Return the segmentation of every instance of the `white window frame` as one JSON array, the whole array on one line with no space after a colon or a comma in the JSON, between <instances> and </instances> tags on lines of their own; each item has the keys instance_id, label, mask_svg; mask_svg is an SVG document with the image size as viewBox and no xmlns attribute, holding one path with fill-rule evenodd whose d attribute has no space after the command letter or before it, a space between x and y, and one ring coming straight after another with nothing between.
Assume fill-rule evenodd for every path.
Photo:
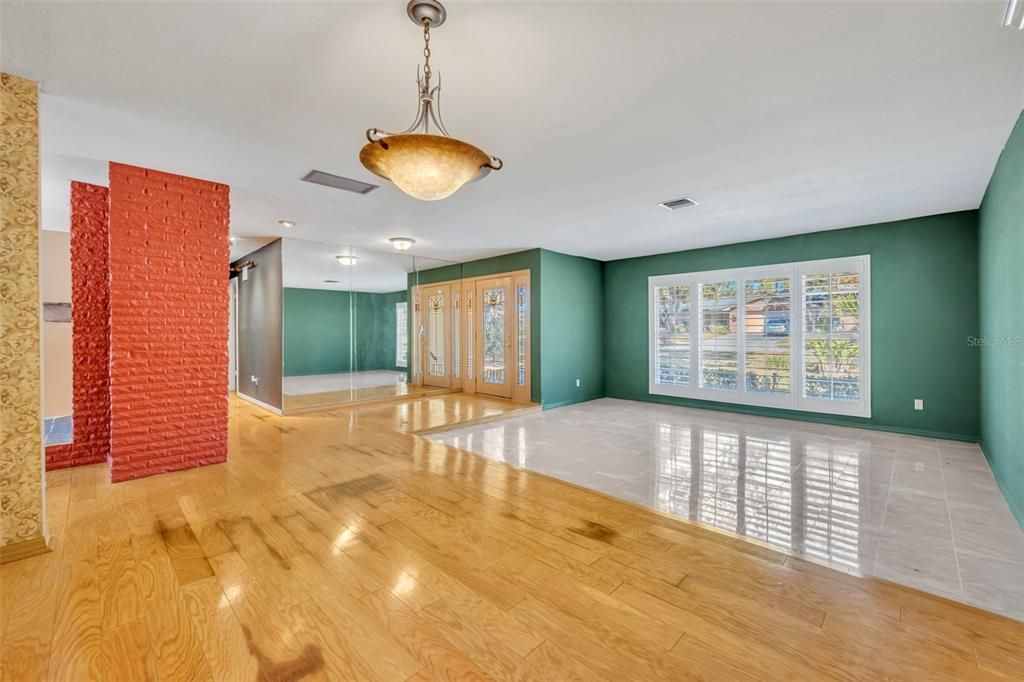
<instances>
[{"instance_id":1,"label":"white window frame","mask_svg":"<svg viewBox=\"0 0 1024 682\"><path fill-rule=\"evenodd\" d=\"M654 276L648 277L649 394L819 413L866 417L871 417L870 255L731 269ZM857 272L860 276L858 336L860 347L860 399L855 401L831 400L804 396L804 373L803 330L805 319L803 280L804 275L826 272ZM786 277L791 280L790 337L790 390L788 395L767 395L746 390L746 356L744 292L747 280ZM700 317L700 288L702 283L736 280L737 292L737 389L729 390L700 387L702 344ZM656 384L657 303L656 288L688 284L691 293L690 312L690 386Z\"/></svg>"},{"instance_id":2,"label":"white window frame","mask_svg":"<svg viewBox=\"0 0 1024 682\"><path fill-rule=\"evenodd\" d=\"M395 366L404 369L408 369L408 336L409 332L408 323L408 310L409 306L407 301L398 301L396 305L395 313L396 317L396 347ZM406 352L404 358L402 357L403 343L404 339L406 342ZM399 317L404 317L404 329ZM404 315L400 315L399 311L404 310Z\"/></svg>"}]
</instances>

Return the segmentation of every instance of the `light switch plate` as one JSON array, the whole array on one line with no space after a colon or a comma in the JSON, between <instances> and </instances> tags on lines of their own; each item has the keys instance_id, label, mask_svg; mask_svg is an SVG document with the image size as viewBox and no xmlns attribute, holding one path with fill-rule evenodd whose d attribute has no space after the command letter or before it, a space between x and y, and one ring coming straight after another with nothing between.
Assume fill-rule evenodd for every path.
<instances>
[{"instance_id":1,"label":"light switch plate","mask_svg":"<svg viewBox=\"0 0 1024 682\"><path fill-rule=\"evenodd\" d=\"M915 399L914 402L914 409L918 411L920 411L924 410L924 403L923 399Z\"/></svg>"}]
</instances>

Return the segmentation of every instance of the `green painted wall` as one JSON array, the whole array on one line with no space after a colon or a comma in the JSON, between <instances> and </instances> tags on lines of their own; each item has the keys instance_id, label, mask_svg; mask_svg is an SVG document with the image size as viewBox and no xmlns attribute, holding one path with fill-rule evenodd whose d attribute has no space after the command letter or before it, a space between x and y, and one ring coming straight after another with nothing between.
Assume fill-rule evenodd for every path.
<instances>
[{"instance_id":1,"label":"green painted wall","mask_svg":"<svg viewBox=\"0 0 1024 682\"><path fill-rule=\"evenodd\" d=\"M387 293L376 293L356 292L355 297L356 318L355 323L355 354L358 370L375 369L406 370L395 365L396 349L396 303L409 300L407 290Z\"/></svg>"},{"instance_id":2,"label":"green painted wall","mask_svg":"<svg viewBox=\"0 0 1024 682\"><path fill-rule=\"evenodd\" d=\"M541 326L540 353L544 361L541 377L541 388L545 409L597 398L604 396L604 301L603 264L599 261L541 250ZM578 378L581 386L575 386Z\"/></svg>"},{"instance_id":3,"label":"green painted wall","mask_svg":"<svg viewBox=\"0 0 1024 682\"><path fill-rule=\"evenodd\" d=\"M420 271L409 275L410 286L417 282L422 285L432 283L529 269L531 273L531 293L532 299L530 326L531 334L531 401L542 402L541 341L541 311L543 301L541 295L541 249L532 249L489 258ZM410 349L413 340L410 331Z\"/></svg>"},{"instance_id":4,"label":"green painted wall","mask_svg":"<svg viewBox=\"0 0 1024 682\"><path fill-rule=\"evenodd\" d=\"M979 433L979 360L977 351L969 346L968 338L979 334L978 301L978 212L968 211L882 224L608 262L604 264L605 304L604 330L605 392L608 396L881 429L975 441ZM745 406L650 395L648 391L648 276L861 255L871 255L871 351L872 415L869 419ZM926 411L914 411L913 399L924 398ZM1017 287L1015 294L1019 305L1021 288Z\"/></svg>"},{"instance_id":5,"label":"green painted wall","mask_svg":"<svg viewBox=\"0 0 1024 682\"><path fill-rule=\"evenodd\" d=\"M396 340L395 317L395 304L408 298L407 291L402 291L382 294L293 288L283 288L284 376L295 376L381 369L397 369L394 364ZM353 321L352 312L354 307L356 315Z\"/></svg>"},{"instance_id":6,"label":"green painted wall","mask_svg":"<svg viewBox=\"0 0 1024 682\"><path fill-rule=\"evenodd\" d=\"M981 205L979 222L980 338L984 344L977 347L980 358L981 392L981 446L1012 510L1024 527L1024 113L1017 123L1000 157Z\"/></svg>"}]
</instances>

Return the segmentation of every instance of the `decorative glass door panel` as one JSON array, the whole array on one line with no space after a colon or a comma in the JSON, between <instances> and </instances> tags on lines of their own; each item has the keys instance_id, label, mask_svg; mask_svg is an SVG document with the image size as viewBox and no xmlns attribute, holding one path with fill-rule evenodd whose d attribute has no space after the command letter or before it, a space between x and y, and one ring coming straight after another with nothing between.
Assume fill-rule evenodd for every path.
<instances>
[{"instance_id":1,"label":"decorative glass door panel","mask_svg":"<svg viewBox=\"0 0 1024 682\"><path fill-rule=\"evenodd\" d=\"M527 288L525 284L520 284L516 287L517 337L516 351L517 363L517 369L516 386L526 386L526 370L527 362L526 358L528 333L527 319L528 313L528 299Z\"/></svg>"},{"instance_id":2,"label":"decorative glass door panel","mask_svg":"<svg viewBox=\"0 0 1024 682\"><path fill-rule=\"evenodd\" d=\"M477 321L476 386L477 392L511 398L515 371L513 361L515 357L512 346L515 329L516 318L511 277L500 277L476 282Z\"/></svg>"},{"instance_id":3,"label":"decorative glass door panel","mask_svg":"<svg viewBox=\"0 0 1024 682\"><path fill-rule=\"evenodd\" d=\"M449 305L450 295L450 285L446 285L425 287L422 293L425 325L424 336L424 363L423 384L432 386L451 387L450 351L451 343L449 331L451 326Z\"/></svg>"}]
</instances>

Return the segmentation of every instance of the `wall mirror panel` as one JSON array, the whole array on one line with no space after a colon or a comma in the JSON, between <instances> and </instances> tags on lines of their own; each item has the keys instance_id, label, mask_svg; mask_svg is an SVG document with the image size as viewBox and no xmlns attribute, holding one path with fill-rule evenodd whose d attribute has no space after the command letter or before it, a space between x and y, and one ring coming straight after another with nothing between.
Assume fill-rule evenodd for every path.
<instances>
[{"instance_id":1,"label":"wall mirror panel","mask_svg":"<svg viewBox=\"0 0 1024 682\"><path fill-rule=\"evenodd\" d=\"M283 362L282 401L285 414L357 402L379 401L440 391L445 388L414 381L410 294L417 283L416 257L402 252L360 248L344 244L285 239L283 253L283 309L282 318ZM430 267L459 266L441 261L429 260Z\"/></svg>"}]
</instances>

